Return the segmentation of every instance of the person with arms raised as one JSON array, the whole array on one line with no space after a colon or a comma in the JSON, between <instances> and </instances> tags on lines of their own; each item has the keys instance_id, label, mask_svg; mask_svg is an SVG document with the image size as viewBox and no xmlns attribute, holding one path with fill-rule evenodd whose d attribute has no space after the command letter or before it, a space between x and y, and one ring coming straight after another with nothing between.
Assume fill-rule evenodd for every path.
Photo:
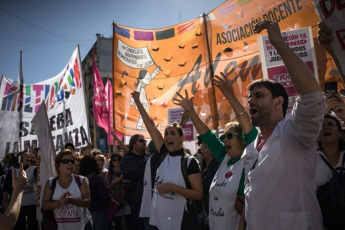
<instances>
[{"instance_id":1,"label":"person with arms raised","mask_svg":"<svg viewBox=\"0 0 345 230\"><path fill-rule=\"evenodd\" d=\"M284 87L279 83L269 80L258 80L251 83L248 87L249 92L248 99L250 116L252 124L260 129L259 135L254 142L247 146L242 158L247 173L245 192L245 214L247 226L246 230L257 229L273 230L282 229L317 230L322 229L322 218L315 191L316 187L314 179L316 160L316 142L321 128L325 107L325 98L313 74L307 65L291 50L282 37L278 23L269 21L262 21L253 26L256 33L267 30L270 42L276 48L286 67L296 91L300 96L296 101L291 115L286 115L288 103L288 96Z\"/></svg>"},{"instance_id":2,"label":"person with arms raised","mask_svg":"<svg viewBox=\"0 0 345 230\"><path fill-rule=\"evenodd\" d=\"M189 114L196 128L200 135L200 137L210 150L215 158L220 164L219 168L214 177L210 187L209 200L209 223L210 229L222 229L237 230L240 223L240 215L241 217L244 201L244 169L241 157L246 145L253 141L256 137L257 131L250 122L249 115L235 96L233 90L233 85L236 79L230 80L221 72L221 77L216 75L213 80L213 84L220 89L229 102L237 116L238 122L230 122L225 125L224 129L224 133L219 139L200 118L195 111L193 105L193 98L188 97L187 90L184 97L177 92L178 98L173 99L175 104L183 107Z\"/></svg>"},{"instance_id":3,"label":"person with arms raised","mask_svg":"<svg viewBox=\"0 0 345 230\"><path fill-rule=\"evenodd\" d=\"M134 91L132 94L133 98L142 117L145 125L160 155L164 156L156 172L156 174L152 196L152 201L147 203L147 208L151 208L149 223L153 229L160 229L171 230L184 229L188 230L199 229L196 215L188 203L189 200L201 200L203 196L202 182L200 170L198 162L194 157L188 157L186 167L187 180L188 180L192 188L187 188L186 182L182 172L182 163L185 153L183 146L184 137L182 128L176 123L169 125L164 132L164 138L144 108L139 99L139 92ZM150 197L143 197L143 199L150 199Z\"/></svg>"}]
</instances>

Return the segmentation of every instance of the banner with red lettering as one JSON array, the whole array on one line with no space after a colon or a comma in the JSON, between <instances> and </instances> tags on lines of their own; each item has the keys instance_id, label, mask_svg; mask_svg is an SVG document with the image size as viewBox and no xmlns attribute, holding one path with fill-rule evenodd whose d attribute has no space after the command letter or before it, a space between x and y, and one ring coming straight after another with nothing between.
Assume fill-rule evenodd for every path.
<instances>
[{"instance_id":1,"label":"banner with red lettering","mask_svg":"<svg viewBox=\"0 0 345 230\"><path fill-rule=\"evenodd\" d=\"M229 121L235 119L235 115L226 99L219 90L212 87L211 80L214 74L229 73L229 78L237 79L234 85L234 90L242 105L247 106L247 85L256 79L262 78L260 57L257 39L259 35L254 33L253 28L254 24L260 21L267 20L277 21L282 31L307 27L311 27L314 40L317 33L317 25L318 19L311 0L287 0L269 1L240 0L236 1L228 1L209 13L195 19L179 24L161 29L149 30L128 27L114 24L113 29L113 44L114 108L116 130L130 136L138 132L149 138L139 114L131 98L131 93L135 90L140 92L140 99L145 108L162 132L168 123L168 110L177 107L171 102L176 92L184 93L185 89L194 99L194 103L197 113L208 126L213 129L224 126ZM322 50L317 43L316 52L322 57L318 61L320 84L324 83L329 72ZM262 31L261 36L266 33Z\"/></svg>"},{"instance_id":2,"label":"banner with red lettering","mask_svg":"<svg viewBox=\"0 0 345 230\"><path fill-rule=\"evenodd\" d=\"M283 61L274 46L271 44L267 35L258 37L258 38L263 76L263 78L270 79L280 83L284 86L289 96L288 113L292 111L292 108L295 100L298 95L292 83L289 75ZM318 76L316 59L314 49L314 44L312 38L311 27L299 29L282 32L282 36L285 41L289 46L306 64L311 70L314 74L317 81L318 81Z\"/></svg>"},{"instance_id":3,"label":"banner with red lettering","mask_svg":"<svg viewBox=\"0 0 345 230\"><path fill-rule=\"evenodd\" d=\"M87 118L84 89L84 84L79 53L79 47L76 47L70 59L64 69L56 76L44 81L33 84L22 84L23 90L22 101L19 96L20 90L13 90L13 80L4 76L1 81L0 92L1 97L0 106L0 120L6 123L6 116L10 116L22 109L22 120L20 124L20 131L15 134L21 137L21 149L27 150L38 145L36 133L32 128L31 121L38 110L43 100L45 100L51 130L54 142L55 150L58 151L62 149L67 142L73 143L77 148L86 146L89 141L89 128ZM18 141L6 140L0 143L0 159L8 152L14 152L19 145Z\"/></svg>"}]
</instances>

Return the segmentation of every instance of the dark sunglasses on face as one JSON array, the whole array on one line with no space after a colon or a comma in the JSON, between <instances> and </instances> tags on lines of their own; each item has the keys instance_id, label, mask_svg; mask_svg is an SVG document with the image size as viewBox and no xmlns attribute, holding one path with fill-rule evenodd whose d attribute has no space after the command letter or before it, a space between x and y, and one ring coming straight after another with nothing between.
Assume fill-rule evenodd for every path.
<instances>
[{"instance_id":1,"label":"dark sunglasses on face","mask_svg":"<svg viewBox=\"0 0 345 230\"><path fill-rule=\"evenodd\" d=\"M221 141L224 141L226 137L228 140L229 140L233 138L233 136L237 135L235 136L242 136L240 134L231 132L226 132L228 133L223 134L219 137Z\"/></svg>"},{"instance_id":2,"label":"dark sunglasses on face","mask_svg":"<svg viewBox=\"0 0 345 230\"><path fill-rule=\"evenodd\" d=\"M62 159L60 163L65 164L66 164L70 163L75 164L75 160L73 159Z\"/></svg>"},{"instance_id":3,"label":"dark sunglasses on face","mask_svg":"<svg viewBox=\"0 0 345 230\"><path fill-rule=\"evenodd\" d=\"M146 140L144 139L138 139L137 141L141 143L146 143Z\"/></svg>"}]
</instances>

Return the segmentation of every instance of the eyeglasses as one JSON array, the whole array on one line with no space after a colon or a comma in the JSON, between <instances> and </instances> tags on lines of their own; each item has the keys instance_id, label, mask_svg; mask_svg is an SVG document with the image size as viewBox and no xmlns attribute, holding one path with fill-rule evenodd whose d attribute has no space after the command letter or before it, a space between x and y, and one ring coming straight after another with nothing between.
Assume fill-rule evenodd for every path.
<instances>
[{"instance_id":1,"label":"eyeglasses","mask_svg":"<svg viewBox=\"0 0 345 230\"><path fill-rule=\"evenodd\" d=\"M144 139L138 139L137 141L141 143L145 143L148 142Z\"/></svg>"},{"instance_id":2,"label":"eyeglasses","mask_svg":"<svg viewBox=\"0 0 345 230\"><path fill-rule=\"evenodd\" d=\"M232 132L228 132L226 133L221 135L219 138L221 141L224 141L225 137L226 138L229 140L233 138L233 136L237 135L235 136L242 136L240 134Z\"/></svg>"},{"instance_id":3,"label":"eyeglasses","mask_svg":"<svg viewBox=\"0 0 345 230\"><path fill-rule=\"evenodd\" d=\"M66 164L70 163L75 164L75 160L73 159L62 159L60 162L60 163L65 164Z\"/></svg>"},{"instance_id":4,"label":"eyeglasses","mask_svg":"<svg viewBox=\"0 0 345 230\"><path fill-rule=\"evenodd\" d=\"M120 159L114 159L111 161L115 162L120 161Z\"/></svg>"}]
</instances>

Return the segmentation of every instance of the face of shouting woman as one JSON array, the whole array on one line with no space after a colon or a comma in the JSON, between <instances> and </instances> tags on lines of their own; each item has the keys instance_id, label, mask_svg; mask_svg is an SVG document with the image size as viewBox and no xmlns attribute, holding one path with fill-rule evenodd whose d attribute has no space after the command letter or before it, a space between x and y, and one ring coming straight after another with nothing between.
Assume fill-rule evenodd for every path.
<instances>
[{"instance_id":1,"label":"face of shouting woman","mask_svg":"<svg viewBox=\"0 0 345 230\"><path fill-rule=\"evenodd\" d=\"M221 136L221 140L223 141L228 155L233 158L239 158L241 157L244 150L245 146L244 142L241 136L241 134L237 133L235 129L233 128L229 128L226 133L225 133Z\"/></svg>"},{"instance_id":2,"label":"face of shouting woman","mask_svg":"<svg viewBox=\"0 0 345 230\"><path fill-rule=\"evenodd\" d=\"M164 142L169 152L173 152L181 149L184 137L180 135L180 133L177 127L168 127L165 129L164 138Z\"/></svg>"},{"instance_id":3,"label":"face of shouting woman","mask_svg":"<svg viewBox=\"0 0 345 230\"><path fill-rule=\"evenodd\" d=\"M339 138L341 134L336 122L334 119L326 117L323 122L323 126L319 136L319 140L320 140L323 146L337 144L339 140Z\"/></svg>"}]
</instances>

